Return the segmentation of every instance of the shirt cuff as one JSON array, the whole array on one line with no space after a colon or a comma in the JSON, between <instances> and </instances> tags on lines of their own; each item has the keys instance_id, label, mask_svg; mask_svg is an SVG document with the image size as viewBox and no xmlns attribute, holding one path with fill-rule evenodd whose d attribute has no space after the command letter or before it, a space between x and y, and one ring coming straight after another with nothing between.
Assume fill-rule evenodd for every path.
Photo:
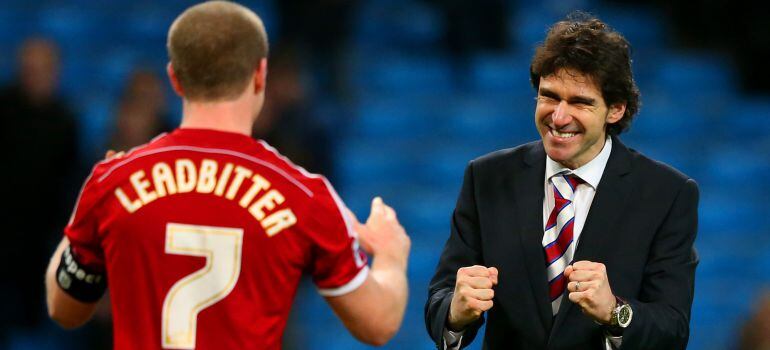
<instances>
[{"instance_id":1,"label":"shirt cuff","mask_svg":"<svg viewBox=\"0 0 770 350\"><path fill-rule=\"evenodd\" d=\"M608 350L615 350L619 349L622 343L622 336L612 336L608 334L605 334L605 349Z\"/></svg>"},{"instance_id":2,"label":"shirt cuff","mask_svg":"<svg viewBox=\"0 0 770 350\"><path fill-rule=\"evenodd\" d=\"M363 284L366 280L369 272L369 266L364 266L357 274L356 276L344 285L336 288L319 288L318 291L321 296L326 297L334 297L344 295L351 292L355 290Z\"/></svg>"},{"instance_id":3,"label":"shirt cuff","mask_svg":"<svg viewBox=\"0 0 770 350\"><path fill-rule=\"evenodd\" d=\"M456 332L448 329L444 327L443 336L444 343L443 350L459 350L461 345L462 338L464 334L464 330Z\"/></svg>"}]
</instances>

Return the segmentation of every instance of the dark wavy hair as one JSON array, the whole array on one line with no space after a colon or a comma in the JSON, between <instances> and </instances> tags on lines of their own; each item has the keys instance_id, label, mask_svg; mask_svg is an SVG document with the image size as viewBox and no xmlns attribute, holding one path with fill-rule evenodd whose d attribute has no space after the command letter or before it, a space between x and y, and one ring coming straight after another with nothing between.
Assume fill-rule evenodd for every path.
<instances>
[{"instance_id":1,"label":"dark wavy hair","mask_svg":"<svg viewBox=\"0 0 770 350\"><path fill-rule=\"evenodd\" d=\"M607 125L607 132L616 135L628 129L640 105L640 94L632 75L630 53L631 47L627 40L619 33L595 17L583 12L574 12L565 19L554 24L549 30L544 42L537 47L530 68L530 76L533 87L538 90L541 77L546 77L555 73L561 69L574 69L590 77L598 85L607 106L625 102L626 108L623 118L616 123Z\"/></svg>"}]
</instances>

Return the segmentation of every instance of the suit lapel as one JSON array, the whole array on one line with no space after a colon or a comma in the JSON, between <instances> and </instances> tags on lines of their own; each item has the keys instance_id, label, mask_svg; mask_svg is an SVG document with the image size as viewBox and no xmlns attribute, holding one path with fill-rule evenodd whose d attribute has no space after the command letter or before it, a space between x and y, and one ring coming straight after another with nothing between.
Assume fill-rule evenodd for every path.
<instances>
[{"instance_id":1,"label":"suit lapel","mask_svg":"<svg viewBox=\"0 0 770 350\"><path fill-rule=\"evenodd\" d=\"M528 277L541 321L547 333L551 328L553 319L551 313L550 301L548 299L548 287L544 253L542 245L543 227L542 209L544 194L545 154L542 143L536 143L524 157L524 167L512 173L517 174L514 187L516 204L515 209L519 230L518 235L521 240L524 258L527 265Z\"/></svg>"},{"instance_id":2,"label":"suit lapel","mask_svg":"<svg viewBox=\"0 0 770 350\"><path fill-rule=\"evenodd\" d=\"M617 232L612 231L613 224L618 220L620 215L625 209L627 203L626 199L632 187L630 183L630 177L626 176L631 170L631 153L620 141L617 137L613 136L612 150L581 233L573 261L587 260L597 262L606 261L606 253L612 249L613 242L617 241L616 236ZM566 293L555 319L549 342L553 339L554 335L559 329L573 305Z\"/></svg>"}]
</instances>

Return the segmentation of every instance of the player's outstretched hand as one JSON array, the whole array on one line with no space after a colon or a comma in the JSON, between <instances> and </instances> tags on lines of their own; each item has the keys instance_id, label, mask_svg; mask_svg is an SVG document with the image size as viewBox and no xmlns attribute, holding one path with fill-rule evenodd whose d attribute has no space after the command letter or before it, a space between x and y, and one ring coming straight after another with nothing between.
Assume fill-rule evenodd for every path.
<instances>
[{"instance_id":1,"label":"player's outstretched hand","mask_svg":"<svg viewBox=\"0 0 770 350\"><path fill-rule=\"evenodd\" d=\"M377 259L384 259L391 260L400 264L405 268L407 263L411 242L403 227L400 224L397 218L395 210L384 203L380 197L375 197L372 202L371 211L370 215L365 224L361 224L351 212L350 215L354 221L354 227L359 236L359 240L363 249Z\"/></svg>"}]
</instances>

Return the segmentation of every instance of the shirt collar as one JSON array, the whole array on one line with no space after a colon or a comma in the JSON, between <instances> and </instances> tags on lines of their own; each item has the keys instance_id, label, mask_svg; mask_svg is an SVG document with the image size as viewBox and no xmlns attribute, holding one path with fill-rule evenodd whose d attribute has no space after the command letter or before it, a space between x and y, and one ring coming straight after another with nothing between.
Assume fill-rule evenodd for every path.
<instances>
[{"instance_id":1,"label":"shirt collar","mask_svg":"<svg viewBox=\"0 0 770 350\"><path fill-rule=\"evenodd\" d=\"M546 183L552 176L566 172L570 172L576 175L595 190L597 189L602 176L611 153L612 141L610 137L607 137L602 150L596 157L586 164L574 170L570 170L547 156L545 177Z\"/></svg>"}]
</instances>

